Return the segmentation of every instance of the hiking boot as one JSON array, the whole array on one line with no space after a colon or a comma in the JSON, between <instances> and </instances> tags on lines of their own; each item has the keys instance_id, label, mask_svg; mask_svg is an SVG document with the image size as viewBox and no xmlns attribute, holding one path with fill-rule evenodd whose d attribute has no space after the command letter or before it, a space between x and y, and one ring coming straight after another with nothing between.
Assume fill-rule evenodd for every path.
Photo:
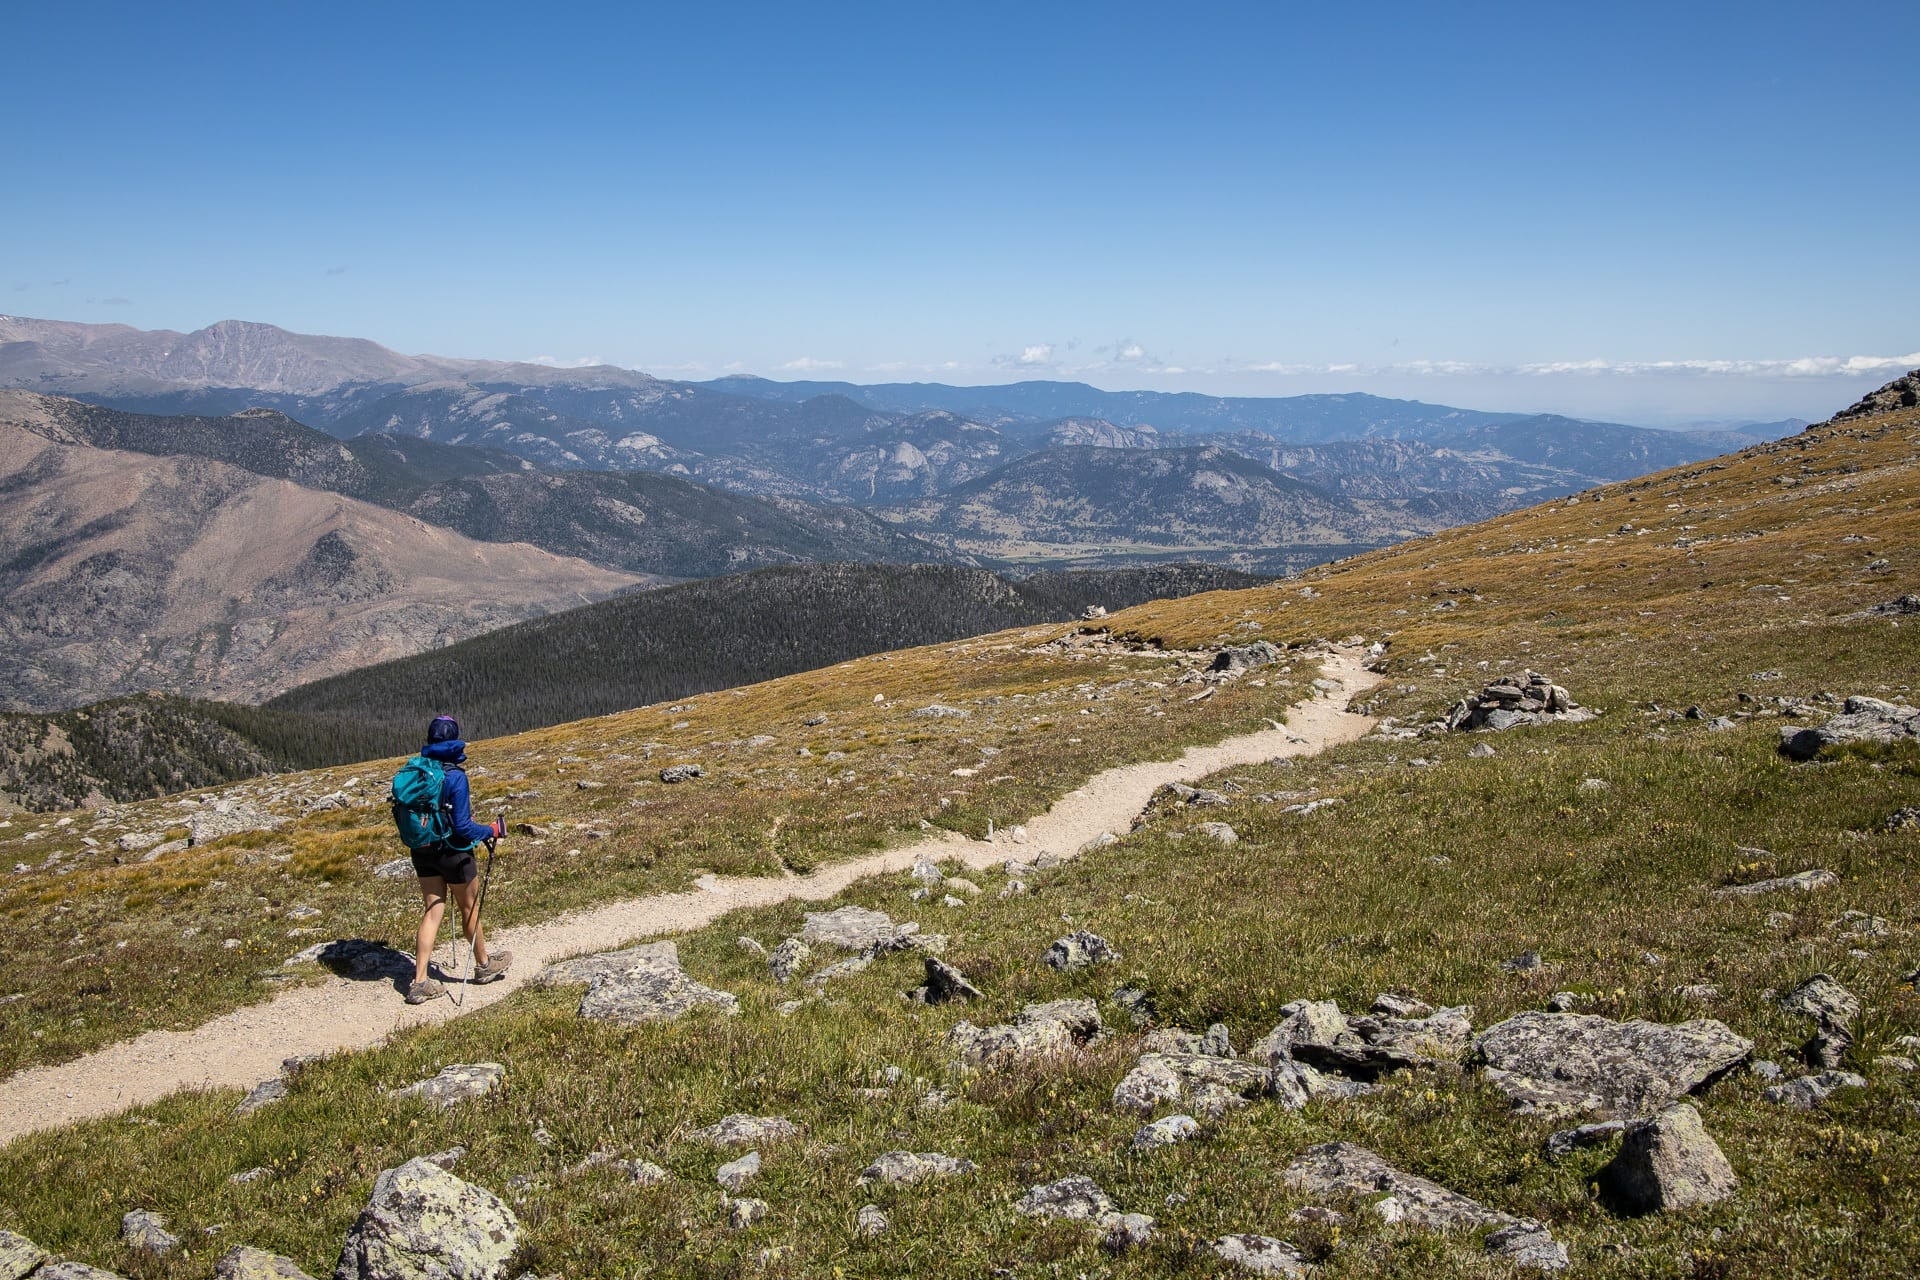
<instances>
[{"instance_id":1,"label":"hiking boot","mask_svg":"<svg viewBox=\"0 0 1920 1280\"><path fill-rule=\"evenodd\" d=\"M492 952L485 963L476 966L470 981L475 984L483 984L496 981L505 977L510 966L513 954L506 950L497 950Z\"/></svg>"},{"instance_id":2,"label":"hiking boot","mask_svg":"<svg viewBox=\"0 0 1920 1280\"><path fill-rule=\"evenodd\" d=\"M406 995L406 1003L410 1005L418 1005L446 995L446 991L443 985L434 979L429 978L412 981Z\"/></svg>"}]
</instances>

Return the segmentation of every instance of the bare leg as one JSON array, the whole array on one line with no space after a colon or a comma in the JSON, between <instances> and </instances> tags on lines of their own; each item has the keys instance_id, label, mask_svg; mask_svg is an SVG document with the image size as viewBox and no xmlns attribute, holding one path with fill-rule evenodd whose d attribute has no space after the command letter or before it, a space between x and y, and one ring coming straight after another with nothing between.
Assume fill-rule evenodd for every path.
<instances>
[{"instance_id":1,"label":"bare leg","mask_svg":"<svg viewBox=\"0 0 1920 1280\"><path fill-rule=\"evenodd\" d=\"M447 884L441 877L420 877L419 884L423 899L423 914L417 936L415 981L425 981L429 975L429 965L446 904Z\"/></svg>"},{"instance_id":2,"label":"bare leg","mask_svg":"<svg viewBox=\"0 0 1920 1280\"><path fill-rule=\"evenodd\" d=\"M478 915L478 879L466 883L448 886L460 912L464 930L469 941L476 965L485 966L489 957L483 930L484 926Z\"/></svg>"}]
</instances>

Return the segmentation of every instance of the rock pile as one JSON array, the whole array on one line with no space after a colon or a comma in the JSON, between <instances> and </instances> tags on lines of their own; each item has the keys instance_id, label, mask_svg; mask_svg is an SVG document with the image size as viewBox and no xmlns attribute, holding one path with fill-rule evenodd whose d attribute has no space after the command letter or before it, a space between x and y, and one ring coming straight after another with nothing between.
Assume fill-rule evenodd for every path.
<instances>
[{"instance_id":1,"label":"rock pile","mask_svg":"<svg viewBox=\"0 0 1920 1280\"><path fill-rule=\"evenodd\" d=\"M1464 697L1454 705L1445 720L1445 729L1450 732L1486 729L1500 731L1522 726L1592 720L1597 713L1574 702L1566 689L1537 672L1528 671L1520 676L1507 676L1486 685L1479 694Z\"/></svg>"},{"instance_id":2,"label":"rock pile","mask_svg":"<svg viewBox=\"0 0 1920 1280\"><path fill-rule=\"evenodd\" d=\"M1891 412L1904 408L1912 408L1920 403L1920 370L1916 370L1890 382L1834 415L1830 421L1834 423Z\"/></svg>"}]
</instances>

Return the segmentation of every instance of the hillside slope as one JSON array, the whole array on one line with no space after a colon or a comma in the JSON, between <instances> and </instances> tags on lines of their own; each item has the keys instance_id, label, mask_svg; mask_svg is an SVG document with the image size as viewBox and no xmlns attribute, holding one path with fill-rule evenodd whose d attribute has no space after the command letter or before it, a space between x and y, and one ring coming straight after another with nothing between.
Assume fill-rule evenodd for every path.
<instances>
[{"instance_id":1,"label":"hillside slope","mask_svg":"<svg viewBox=\"0 0 1920 1280\"><path fill-rule=\"evenodd\" d=\"M531 831L510 843L488 907L503 932L612 896L691 887L704 873L782 878L936 825L995 845L1007 867L927 884L937 872L870 877L825 904L791 901L735 913L678 938L678 964L739 1008L629 1025L599 1021L574 981L302 1069L279 1104L236 1118L236 1089L184 1096L0 1149L0 1221L73 1258L130 1267L118 1214L134 1205L326 1268L380 1169L460 1144L459 1176L510 1199L521 1222L519 1265L571 1274L980 1274L1233 1275L1214 1242L1251 1233L1282 1240L1323 1278L1524 1275L1502 1251L1520 1244L1585 1276L1896 1276L1920 1267L1920 1077L1912 957L1920 876L1920 743L1854 745L1796 764L1778 746L1858 695L1909 708L1920 649L1920 410L1819 426L1798 437L1353 558L1280 584L1146 604L1106 620L1109 632L1046 625L885 656L474 746L481 805L512 795ZM372 793L384 764L226 787L221 799L305 818L114 868L115 846L186 831L181 806L151 803L0 827L0 858L25 866L0 891L15 1001L0 1016L7 1063L50 1062L142 1027L193 1021L316 976L281 957L334 935L410 940L411 903L370 873L394 848ZM1109 766L1253 728L1311 690L1313 648L1230 678L1206 674L1219 645L1255 638L1310 645L1355 634L1379 644L1374 734L1318 758L1248 766L1156 799L1131 831L1060 866L1013 826ZM1690 1144L1728 1162L1702 1204L1647 1212L1617 1199L1618 1130L1574 1125L1659 1112L1677 1097L1698 1110ZM981 993L960 1006L902 1000L930 971L920 950L878 948L851 965L804 913L846 904L916 923ZM1447 732L1449 707L1531 667L1597 714L1499 732ZM732 1113L789 1118L748 1188L765 1218L735 1229L713 1183L720 1152L694 1131ZM1084 1177L1137 1219L1109 1254L1100 1228L1018 1211L1031 1188ZM451 1110L373 1091L479 1060L503 1064L505 1087ZM1423 1212L1378 1212L1383 1174L1352 1148L1476 1202L1453 1230ZM1580 1038L1627 1035L1710 1039L1716 1055L1672 1076L1643 1050L1576 1053ZM1516 1076L1486 1032L1516 1017L1572 1038ZM907 1186L861 1173L884 1152L942 1152L972 1167ZM1858 1006L1818 1025L1781 998L1819 973ZM1021 1010L1036 1053L965 1065L984 1028L1017 1045ZM1411 999L1453 1012L1381 1053ZM763 952L806 931L814 942L783 983ZM1115 954L1077 967L1062 936L1084 928ZM1360 1170L1346 1181L1316 1179L1336 1155ZM702 777L662 782L667 763L699 764ZM865 1204L891 1221L883 1234L856 1225ZM1171 1143L1135 1138L1156 1117Z\"/></svg>"},{"instance_id":2,"label":"hillside slope","mask_svg":"<svg viewBox=\"0 0 1920 1280\"><path fill-rule=\"evenodd\" d=\"M311 678L435 646L565 605L586 602L649 581L519 544L483 544L383 508L216 463L59 444L31 431L0 424L0 598L6 605L0 620L0 707L17 710L57 707L149 688L241 699L260 698Z\"/></svg>"},{"instance_id":3,"label":"hillside slope","mask_svg":"<svg viewBox=\"0 0 1920 1280\"><path fill-rule=\"evenodd\" d=\"M723 492L680 477L641 471L540 470L519 454L472 443L450 444L404 435L370 434L339 441L273 410L254 408L225 417L142 415L23 391L0 389L0 424L14 424L62 443L218 460L267 476L374 502L483 541L523 542L613 569L678 577L713 576L771 564L851 560L887 562L950 561L959 557L852 508Z\"/></svg>"}]
</instances>

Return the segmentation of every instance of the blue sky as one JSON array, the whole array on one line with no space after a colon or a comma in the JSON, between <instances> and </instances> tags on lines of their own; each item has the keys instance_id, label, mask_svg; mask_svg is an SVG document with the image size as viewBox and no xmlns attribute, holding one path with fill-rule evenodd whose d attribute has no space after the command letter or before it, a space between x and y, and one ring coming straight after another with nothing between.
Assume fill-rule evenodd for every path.
<instances>
[{"instance_id":1,"label":"blue sky","mask_svg":"<svg viewBox=\"0 0 1920 1280\"><path fill-rule=\"evenodd\" d=\"M1030 376L1245 395L1358 389L1489 408L1550 409L1640 421L1821 415L1920 358L1920 315L1908 283L1920 222L1920 171L1911 162L1920 90L1895 51L1920 47L1920 5L1051 5L631 6L90 4L71 0L9 14L12 125L0 145L0 311L185 330L231 316L451 355L610 361L663 374L992 382Z\"/></svg>"}]
</instances>

